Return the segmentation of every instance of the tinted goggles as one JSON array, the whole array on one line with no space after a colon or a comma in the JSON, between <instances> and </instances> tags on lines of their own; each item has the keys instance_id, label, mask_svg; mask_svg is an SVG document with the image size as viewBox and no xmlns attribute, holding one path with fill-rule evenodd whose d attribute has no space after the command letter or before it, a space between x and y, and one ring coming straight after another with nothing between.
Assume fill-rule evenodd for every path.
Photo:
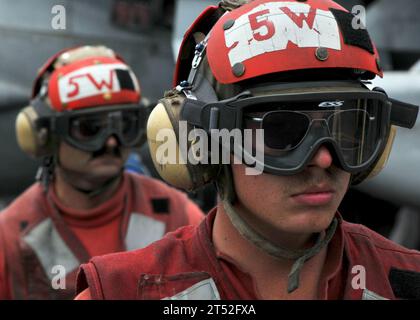
<instances>
[{"instance_id":1,"label":"tinted goggles","mask_svg":"<svg viewBox=\"0 0 420 320\"><path fill-rule=\"evenodd\" d=\"M232 151L239 150L249 158L258 150L263 150L264 157L263 164L265 172L281 174L293 174L302 170L312 158L320 145L327 144L334 158L336 165L349 172L353 173L365 170L376 160L385 147L391 124L408 127L413 126L417 115L417 108L390 99L383 93L360 88L351 91L341 92L314 92L299 94L275 94L260 96L252 96L251 92L245 92L232 99L206 104L187 99L180 116L191 124L205 129L209 132L213 129L263 129L263 139L253 139L251 150L245 150L243 142L241 148L230 146Z\"/></svg>"},{"instance_id":2,"label":"tinted goggles","mask_svg":"<svg viewBox=\"0 0 420 320\"><path fill-rule=\"evenodd\" d=\"M88 152L93 152L102 148L110 136L114 135L122 146L127 147L133 147L138 144L145 133L145 123L147 115L144 109L139 105L131 105L109 106L74 112L60 113L56 119L56 133L62 137L66 142L75 147Z\"/></svg>"}]
</instances>

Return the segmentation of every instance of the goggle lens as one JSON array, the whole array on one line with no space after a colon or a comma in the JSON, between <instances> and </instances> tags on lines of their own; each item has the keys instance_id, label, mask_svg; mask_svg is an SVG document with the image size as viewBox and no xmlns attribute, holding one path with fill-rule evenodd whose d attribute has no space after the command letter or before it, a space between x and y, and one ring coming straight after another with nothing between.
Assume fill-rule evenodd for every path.
<instances>
[{"instance_id":1,"label":"goggle lens","mask_svg":"<svg viewBox=\"0 0 420 320\"><path fill-rule=\"evenodd\" d=\"M334 140L342 155L344 161L350 166L358 166L368 161L376 150L381 139L382 118L378 101L362 100L346 101L345 108L329 108L325 110L319 108L317 104L309 110L305 110L308 106L294 104L294 110L284 110L285 104L277 108L270 107L272 111L249 112L245 114L245 124L244 128L263 129L264 135L264 154L275 157L284 156L286 152L296 149L305 140L307 135L311 135L310 139L314 144L322 138L330 138ZM270 110L269 106L265 106L264 110Z\"/></svg>"},{"instance_id":2,"label":"goggle lens","mask_svg":"<svg viewBox=\"0 0 420 320\"><path fill-rule=\"evenodd\" d=\"M105 112L88 115L77 116L70 119L69 126L69 137L74 140L81 143L105 143L102 141L114 133L123 145L128 145L135 142L138 139L141 128L141 120L138 110L124 110L120 111Z\"/></svg>"},{"instance_id":3,"label":"goggle lens","mask_svg":"<svg viewBox=\"0 0 420 320\"><path fill-rule=\"evenodd\" d=\"M103 129L107 127L106 118L105 120L101 117L90 115L92 116L84 116L72 119L70 122L70 136L75 139L81 141L86 141L91 139L97 136Z\"/></svg>"}]
</instances>

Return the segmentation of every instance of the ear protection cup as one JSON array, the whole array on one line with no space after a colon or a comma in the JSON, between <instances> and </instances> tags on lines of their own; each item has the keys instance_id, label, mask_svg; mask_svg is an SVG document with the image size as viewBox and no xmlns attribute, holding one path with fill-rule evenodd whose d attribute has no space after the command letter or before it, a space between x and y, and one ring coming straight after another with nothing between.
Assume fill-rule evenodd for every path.
<instances>
[{"instance_id":1,"label":"ear protection cup","mask_svg":"<svg viewBox=\"0 0 420 320\"><path fill-rule=\"evenodd\" d=\"M22 151L34 158L47 156L53 153L53 144L47 127L39 127L36 123L39 118L39 115L33 106L29 105L20 111L15 122L15 131L18 144ZM39 94L41 90L43 82L47 73L52 71L54 65L59 57L64 53L78 48L67 48L58 52L47 60L39 70L32 89L32 99L35 99Z\"/></svg>"},{"instance_id":2,"label":"ear protection cup","mask_svg":"<svg viewBox=\"0 0 420 320\"><path fill-rule=\"evenodd\" d=\"M35 108L31 106L27 106L19 113L16 119L15 124L15 128L17 140L19 147L26 153L31 156L35 158L49 155L53 153L53 144L49 135L47 127L37 127L38 114L35 109Z\"/></svg>"},{"instance_id":3,"label":"ear protection cup","mask_svg":"<svg viewBox=\"0 0 420 320\"><path fill-rule=\"evenodd\" d=\"M384 150L381 156L377 162L375 166L366 178L367 179L373 178L374 177L379 174L381 170L385 167L389 158L392 148L394 140L396 135L397 129L395 126L391 126L389 136Z\"/></svg>"},{"instance_id":4,"label":"ear protection cup","mask_svg":"<svg viewBox=\"0 0 420 320\"><path fill-rule=\"evenodd\" d=\"M376 162L372 165L371 169L359 174L352 176L351 184L356 185L367 179L370 179L374 177L379 174L381 170L385 167L390 155L392 148L393 143L397 132L397 126L391 125L387 141L382 151L381 155ZM376 87L371 90L380 92L387 95L386 91L380 87Z\"/></svg>"},{"instance_id":5,"label":"ear protection cup","mask_svg":"<svg viewBox=\"0 0 420 320\"><path fill-rule=\"evenodd\" d=\"M397 130L396 126L392 125L389 132L387 142L384 147L382 151L381 155L376 162L372 165L371 169L364 172L353 175L351 181L351 185L355 185L359 184L365 180L370 179L374 177L379 174L384 167L385 167L390 155Z\"/></svg>"},{"instance_id":6,"label":"ear protection cup","mask_svg":"<svg viewBox=\"0 0 420 320\"><path fill-rule=\"evenodd\" d=\"M170 184L176 187L189 191L193 190L215 179L220 171L220 165L204 164L193 164L189 163L188 159L184 159L186 154L182 154L180 147L179 127L180 113L184 98L179 94L174 94L160 100L158 105L152 111L148 119L147 126L147 138L151 155L155 168L163 179ZM187 141L187 146L186 150L190 150L193 143L185 138ZM187 124L187 136L194 128Z\"/></svg>"}]
</instances>

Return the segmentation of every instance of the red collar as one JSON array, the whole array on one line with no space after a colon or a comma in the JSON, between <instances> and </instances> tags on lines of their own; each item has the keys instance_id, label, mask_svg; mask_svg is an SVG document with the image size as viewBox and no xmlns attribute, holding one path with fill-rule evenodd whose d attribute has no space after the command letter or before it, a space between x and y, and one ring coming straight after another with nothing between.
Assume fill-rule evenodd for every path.
<instances>
[{"instance_id":1,"label":"red collar","mask_svg":"<svg viewBox=\"0 0 420 320\"><path fill-rule=\"evenodd\" d=\"M74 209L63 204L59 199L53 188L49 188L49 195L52 200L67 224L71 226L87 228L100 226L107 223L115 218L122 213L126 204L124 200L125 196L128 192L129 187L128 184L128 179L124 173L116 191L109 199L95 208L82 210L83 209Z\"/></svg>"},{"instance_id":2,"label":"red collar","mask_svg":"<svg viewBox=\"0 0 420 320\"><path fill-rule=\"evenodd\" d=\"M198 231L198 235L201 245L198 252L204 252L206 253L213 268L217 275L218 279L222 279L218 286L228 295L230 299L257 299L255 287L251 275L241 270L233 260L223 254L217 253L212 241L212 233L215 217L217 213L217 208L213 208L207 215L205 222L201 224ZM318 296L321 299L339 299L342 295L345 284L343 281L346 273L343 267L344 240L342 225L342 216L337 212L336 216L339 222L335 233L328 246L326 262L322 272Z\"/></svg>"}]
</instances>

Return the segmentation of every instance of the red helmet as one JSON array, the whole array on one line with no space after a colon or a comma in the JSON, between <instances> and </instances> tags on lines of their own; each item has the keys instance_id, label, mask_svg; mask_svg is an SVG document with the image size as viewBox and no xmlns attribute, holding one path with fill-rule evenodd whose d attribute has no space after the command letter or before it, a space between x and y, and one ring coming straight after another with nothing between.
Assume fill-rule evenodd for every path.
<instances>
[{"instance_id":1,"label":"red helmet","mask_svg":"<svg viewBox=\"0 0 420 320\"><path fill-rule=\"evenodd\" d=\"M341 6L330 0L310 0L306 1L288 0L255 0L224 14L219 7L208 7L196 20L187 32L181 47L174 79L176 84L186 79L186 70L191 68L186 57L191 57L191 40L197 31L207 33L206 26L210 30L206 39L202 44L207 46L206 54L212 74L219 83L229 84L269 74L297 70L343 68L352 70L364 79L371 79L377 75L382 76L377 49L371 41L366 29L353 27L354 16ZM214 24L209 28L209 22Z\"/></svg>"},{"instance_id":2,"label":"red helmet","mask_svg":"<svg viewBox=\"0 0 420 320\"><path fill-rule=\"evenodd\" d=\"M144 124L146 116L146 109L141 107L140 100L141 96L139 83L131 68L113 50L103 46L84 46L61 51L49 59L40 70L34 83L31 104L19 113L16 123L16 130L19 144L24 151L36 157L54 154L56 150L58 140L63 140L75 147L87 151L92 152L101 148L108 137L112 134L117 136L123 146L131 147L141 143L144 139ZM39 139L40 134L43 138Z\"/></svg>"},{"instance_id":3,"label":"red helmet","mask_svg":"<svg viewBox=\"0 0 420 320\"><path fill-rule=\"evenodd\" d=\"M42 87L42 83L47 79L47 86L46 90L52 109L56 111L72 110L107 105L130 103L138 103L140 99L140 88L136 77L130 68L121 57L114 53L111 49L104 47L85 46L61 51L48 60L40 70L39 74L34 83L33 94L33 99L39 94Z\"/></svg>"},{"instance_id":4,"label":"red helmet","mask_svg":"<svg viewBox=\"0 0 420 320\"><path fill-rule=\"evenodd\" d=\"M48 93L52 107L57 111L72 110L103 105L130 103L138 103L140 99L140 90L136 78L129 67L123 62L116 58L97 56L99 57L90 57L59 68L52 73L48 83Z\"/></svg>"}]
</instances>

